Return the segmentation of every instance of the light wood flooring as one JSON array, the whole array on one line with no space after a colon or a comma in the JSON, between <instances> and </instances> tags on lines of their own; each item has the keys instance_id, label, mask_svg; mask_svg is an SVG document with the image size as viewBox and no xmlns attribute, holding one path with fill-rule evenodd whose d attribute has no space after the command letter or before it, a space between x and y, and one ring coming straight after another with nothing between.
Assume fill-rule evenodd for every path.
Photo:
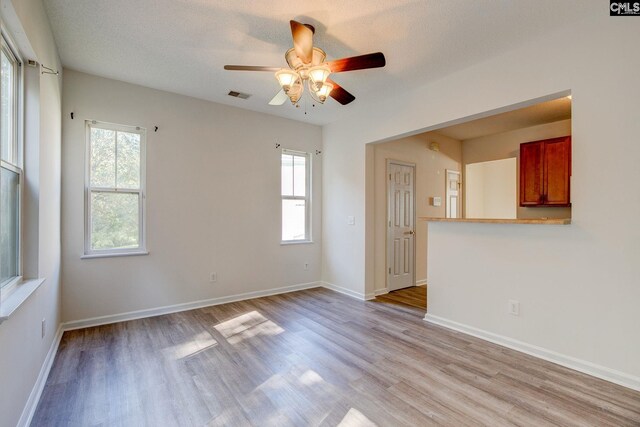
<instances>
[{"instance_id":1,"label":"light wood flooring","mask_svg":"<svg viewBox=\"0 0 640 427\"><path fill-rule=\"evenodd\" d=\"M361 301L320 288L69 332L65 333L31 426L200 426L205 425L254 426L358 425L407 426L447 425L454 426L487 425L640 426L640 393L447 329L425 323L420 310L410 307Z\"/></svg>"},{"instance_id":2,"label":"light wood flooring","mask_svg":"<svg viewBox=\"0 0 640 427\"><path fill-rule=\"evenodd\" d=\"M405 305L421 309L423 316L427 306L427 286L414 286L407 288L393 291L383 295L377 296L375 300L382 303Z\"/></svg>"}]
</instances>

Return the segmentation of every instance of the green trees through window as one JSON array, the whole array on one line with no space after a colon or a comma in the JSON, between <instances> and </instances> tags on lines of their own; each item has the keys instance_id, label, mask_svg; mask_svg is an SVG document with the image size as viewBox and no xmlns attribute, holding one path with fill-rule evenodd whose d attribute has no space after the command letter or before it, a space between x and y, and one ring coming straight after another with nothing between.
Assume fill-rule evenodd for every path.
<instances>
[{"instance_id":1,"label":"green trees through window","mask_svg":"<svg viewBox=\"0 0 640 427\"><path fill-rule=\"evenodd\" d=\"M88 136L89 151L88 224L89 235L87 253L138 250L144 247L142 221L143 199L143 176L144 130L137 128L131 129L119 126L90 122Z\"/></svg>"}]
</instances>

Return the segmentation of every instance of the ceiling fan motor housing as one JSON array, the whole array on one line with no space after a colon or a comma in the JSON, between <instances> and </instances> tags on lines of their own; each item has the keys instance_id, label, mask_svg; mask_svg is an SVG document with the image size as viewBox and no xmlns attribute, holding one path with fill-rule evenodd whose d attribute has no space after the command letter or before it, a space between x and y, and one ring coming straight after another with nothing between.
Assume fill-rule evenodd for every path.
<instances>
[{"instance_id":1,"label":"ceiling fan motor housing","mask_svg":"<svg viewBox=\"0 0 640 427\"><path fill-rule=\"evenodd\" d=\"M285 58L289 67L299 73L302 79L305 80L308 78L308 68L322 64L326 58L326 53L322 49L317 47L313 47L312 55L312 59L309 64L305 64L297 55L294 48L288 50L285 54Z\"/></svg>"}]
</instances>

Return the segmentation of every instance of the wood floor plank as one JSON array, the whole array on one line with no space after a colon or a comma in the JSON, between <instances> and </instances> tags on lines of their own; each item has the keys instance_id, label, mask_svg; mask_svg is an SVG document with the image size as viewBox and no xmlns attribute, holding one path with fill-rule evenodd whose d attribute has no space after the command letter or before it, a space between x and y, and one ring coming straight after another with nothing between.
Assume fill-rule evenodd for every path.
<instances>
[{"instance_id":1,"label":"wood floor plank","mask_svg":"<svg viewBox=\"0 0 640 427\"><path fill-rule=\"evenodd\" d=\"M481 340L423 322L424 309L416 306L426 302L426 290L421 286L424 297L412 291L364 302L320 288L74 331L65 332L33 420L32 426L240 426L357 425L532 426L547 425L640 426L640 393Z\"/></svg>"},{"instance_id":2,"label":"wood floor plank","mask_svg":"<svg viewBox=\"0 0 640 427\"><path fill-rule=\"evenodd\" d=\"M427 308L427 286L413 286L411 287L394 291L376 297L377 301L385 303L409 306L423 309Z\"/></svg>"}]
</instances>

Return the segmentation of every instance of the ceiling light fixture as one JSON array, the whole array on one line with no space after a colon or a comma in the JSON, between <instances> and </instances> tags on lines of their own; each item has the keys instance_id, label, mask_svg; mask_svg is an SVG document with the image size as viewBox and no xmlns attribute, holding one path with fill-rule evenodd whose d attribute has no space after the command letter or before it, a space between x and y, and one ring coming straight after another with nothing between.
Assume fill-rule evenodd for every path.
<instances>
[{"instance_id":1,"label":"ceiling light fixture","mask_svg":"<svg viewBox=\"0 0 640 427\"><path fill-rule=\"evenodd\" d=\"M290 69L281 69L276 72L275 76L283 90L295 106L302 96L304 91L305 81L313 99L320 103L325 102L333 87L327 80L331 72L330 67L324 62L326 58L326 53L321 49L317 47L311 47L310 60L306 64L297 54L295 48L289 49L284 56Z\"/></svg>"},{"instance_id":2,"label":"ceiling light fixture","mask_svg":"<svg viewBox=\"0 0 640 427\"><path fill-rule=\"evenodd\" d=\"M276 67L262 66L225 65L223 69L242 71L259 71L274 72L281 89L269 103L269 105L281 105L286 102L287 97L296 107L303 94L306 85L312 99L319 103L324 103L329 96L342 105L346 105L354 101L355 97L337 83L329 79L329 74L384 67L387 62L383 54L379 52L326 61L326 54L323 49L313 46L313 36L315 32L313 25L305 24L292 20L289 22L293 41L293 48L286 50L285 57L289 69Z\"/></svg>"},{"instance_id":3,"label":"ceiling light fixture","mask_svg":"<svg viewBox=\"0 0 640 427\"><path fill-rule=\"evenodd\" d=\"M320 89L316 90L310 89L311 97L322 104L326 101L327 97L329 96L334 87L334 85L330 83L323 83L320 87ZM310 87L312 82L309 82Z\"/></svg>"},{"instance_id":4,"label":"ceiling light fixture","mask_svg":"<svg viewBox=\"0 0 640 427\"><path fill-rule=\"evenodd\" d=\"M309 68L308 73L310 85L312 85L312 88L316 91L320 90L325 83L331 72L328 66L323 64L323 65L316 66Z\"/></svg>"},{"instance_id":5,"label":"ceiling light fixture","mask_svg":"<svg viewBox=\"0 0 640 427\"><path fill-rule=\"evenodd\" d=\"M286 69L281 69L275 73L275 76L283 90L288 94L291 88L296 82L296 81L300 79L299 75L295 71Z\"/></svg>"}]
</instances>

